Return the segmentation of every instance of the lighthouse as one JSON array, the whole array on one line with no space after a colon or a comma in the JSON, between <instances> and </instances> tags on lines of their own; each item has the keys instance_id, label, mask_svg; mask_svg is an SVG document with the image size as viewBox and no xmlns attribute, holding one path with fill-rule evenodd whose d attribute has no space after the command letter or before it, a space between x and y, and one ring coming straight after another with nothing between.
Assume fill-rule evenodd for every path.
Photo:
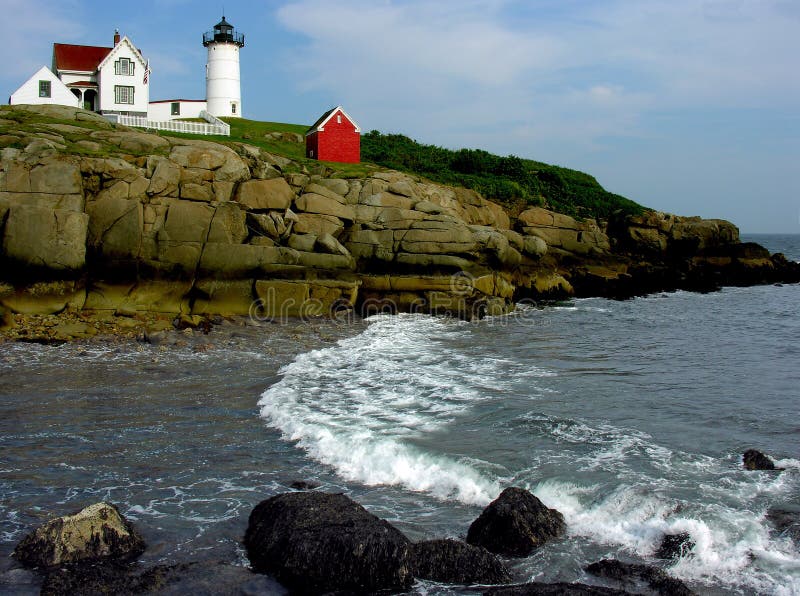
<instances>
[{"instance_id":1,"label":"lighthouse","mask_svg":"<svg viewBox=\"0 0 800 596\"><path fill-rule=\"evenodd\" d=\"M207 49L208 54L206 69L206 89L207 111L212 115L218 117L242 117L239 56L240 50L244 45L244 35L235 31L234 26L227 22L223 14L222 20L214 26L213 31L203 34L203 44Z\"/></svg>"}]
</instances>

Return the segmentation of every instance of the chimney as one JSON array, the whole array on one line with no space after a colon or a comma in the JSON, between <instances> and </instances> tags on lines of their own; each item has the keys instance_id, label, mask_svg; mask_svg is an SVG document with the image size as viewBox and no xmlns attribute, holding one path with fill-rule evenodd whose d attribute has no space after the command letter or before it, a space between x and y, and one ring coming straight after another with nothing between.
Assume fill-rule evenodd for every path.
<instances>
[{"instance_id":1,"label":"chimney","mask_svg":"<svg viewBox=\"0 0 800 596\"><path fill-rule=\"evenodd\" d=\"M118 29L115 29L113 41L114 41L114 46L115 46L119 43L121 39L120 34Z\"/></svg>"}]
</instances>

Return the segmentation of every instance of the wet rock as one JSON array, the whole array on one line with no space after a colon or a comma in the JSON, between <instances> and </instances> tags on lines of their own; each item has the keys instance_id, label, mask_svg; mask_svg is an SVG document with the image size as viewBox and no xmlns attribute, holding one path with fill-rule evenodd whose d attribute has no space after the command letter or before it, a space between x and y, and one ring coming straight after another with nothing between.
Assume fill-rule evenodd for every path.
<instances>
[{"instance_id":1,"label":"wet rock","mask_svg":"<svg viewBox=\"0 0 800 596\"><path fill-rule=\"evenodd\" d=\"M172 577L186 569L188 565L168 566L158 566L143 570L139 567L118 562L96 562L65 565L51 570L47 573L40 592L42 596L86 594L129 594L150 593L163 588Z\"/></svg>"},{"instance_id":2,"label":"wet rock","mask_svg":"<svg viewBox=\"0 0 800 596\"><path fill-rule=\"evenodd\" d=\"M675 534L665 534L662 539L659 547L656 553L657 558L669 560L676 560L682 557L688 556L694 548L696 544L687 531Z\"/></svg>"},{"instance_id":3,"label":"wet rock","mask_svg":"<svg viewBox=\"0 0 800 596\"><path fill-rule=\"evenodd\" d=\"M304 490L302 491L312 490L320 487L320 484L312 481L306 481L298 480L294 481L290 484L290 488L297 490Z\"/></svg>"},{"instance_id":4,"label":"wet rock","mask_svg":"<svg viewBox=\"0 0 800 596\"><path fill-rule=\"evenodd\" d=\"M527 490L515 487L511 487L504 490L499 497L487 507L468 529L467 542L472 545L481 546L494 553L508 556L521 557L527 556L535 549L551 539L562 535L567 530L563 515L554 509L547 508L541 501Z\"/></svg>"},{"instance_id":5,"label":"wet rock","mask_svg":"<svg viewBox=\"0 0 800 596\"><path fill-rule=\"evenodd\" d=\"M344 495L313 492L298 492L281 494L261 502L252 511L244 541L254 571L271 574L287 587L309 593L322 593L332 591L347 591L361 593L383 590L406 590L413 584L409 553L410 543L406 537L387 522L378 518Z\"/></svg>"},{"instance_id":6,"label":"wet rock","mask_svg":"<svg viewBox=\"0 0 800 596\"><path fill-rule=\"evenodd\" d=\"M775 508L768 510L766 517L774 526L781 536L787 536L793 540L796 545L800 546L800 505L785 505L779 508Z\"/></svg>"},{"instance_id":7,"label":"wet rock","mask_svg":"<svg viewBox=\"0 0 800 596\"><path fill-rule=\"evenodd\" d=\"M534 582L524 584L494 588L483 593L487 596L622 596L630 593L621 590L605 587L593 586L577 583L552 583L552 584Z\"/></svg>"},{"instance_id":8,"label":"wet rock","mask_svg":"<svg viewBox=\"0 0 800 596\"><path fill-rule=\"evenodd\" d=\"M483 548L474 546L452 539L442 539L416 543L411 546L411 562L413 573L416 578L451 584L499 584L511 582L510 572L497 557Z\"/></svg>"},{"instance_id":9,"label":"wet rock","mask_svg":"<svg viewBox=\"0 0 800 596\"><path fill-rule=\"evenodd\" d=\"M131 523L121 515L114 505L100 502L87 507L75 514L54 519L41 526L22 540L14 550L13 556L25 566L34 567L47 567L69 563L102 559L128 559L137 557L145 550L145 543Z\"/></svg>"},{"instance_id":10,"label":"wet rock","mask_svg":"<svg viewBox=\"0 0 800 596\"><path fill-rule=\"evenodd\" d=\"M161 596L183 596L190 594L197 596L203 595L222 594L249 596L264 595L277 596L288 592L272 578L261 574L257 574L246 568L221 562L208 562L204 562L181 566L169 569L165 572L166 585L160 587L157 593Z\"/></svg>"},{"instance_id":11,"label":"wet rock","mask_svg":"<svg viewBox=\"0 0 800 596\"><path fill-rule=\"evenodd\" d=\"M767 456L761 452L753 449L749 449L743 455L743 462L745 469L753 471L756 470L782 470L775 467L774 462Z\"/></svg>"},{"instance_id":12,"label":"wet rock","mask_svg":"<svg viewBox=\"0 0 800 596\"><path fill-rule=\"evenodd\" d=\"M671 577L659 568L644 564L628 563L613 559L604 559L586 566L586 571L590 574L620 582L624 587L639 591L645 585L660 595L669 596L692 596L696 594L688 588L682 581Z\"/></svg>"}]
</instances>

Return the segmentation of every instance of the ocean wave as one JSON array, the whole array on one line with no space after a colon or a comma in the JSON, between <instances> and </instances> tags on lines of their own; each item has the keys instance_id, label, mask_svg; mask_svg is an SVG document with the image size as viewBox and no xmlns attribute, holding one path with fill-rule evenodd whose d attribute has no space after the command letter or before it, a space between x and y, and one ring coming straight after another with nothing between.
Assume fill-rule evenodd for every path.
<instances>
[{"instance_id":1,"label":"ocean wave","mask_svg":"<svg viewBox=\"0 0 800 596\"><path fill-rule=\"evenodd\" d=\"M371 318L369 328L359 336L342 340L335 346L306 353L281 370L282 379L263 393L260 401L261 415L289 441L293 441L312 458L331 467L344 479L370 485L399 485L409 490L425 492L439 499L454 499L469 504L486 504L499 493L499 484L456 455L433 454L414 445L414 439L444 429L473 404L485 398L476 381L475 361L450 348L451 343L469 334L469 325L454 320L414 315L379 315ZM486 359L481 366L481 378L494 378L489 369L504 366L501 360Z\"/></svg>"}]
</instances>

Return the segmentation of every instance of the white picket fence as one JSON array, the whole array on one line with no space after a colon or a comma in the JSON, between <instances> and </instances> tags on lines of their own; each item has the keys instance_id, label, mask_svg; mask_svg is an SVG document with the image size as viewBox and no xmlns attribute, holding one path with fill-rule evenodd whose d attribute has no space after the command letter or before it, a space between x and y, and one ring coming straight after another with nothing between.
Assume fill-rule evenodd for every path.
<instances>
[{"instance_id":1,"label":"white picket fence","mask_svg":"<svg viewBox=\"0 0 800 596\"><path fill-rule=\"evenodd\" d=\"M105 117L112 122L127 126L147 129L150 130L159 130L191 134L208 135L230 136L230 126L226 123L210 114L206 111L202 111L199 116L207 121L207 123L189 122L176 120L168 121L153 121L143 117L130 116L110 114L106 114Z\"/></svg>"}]
</instances>

